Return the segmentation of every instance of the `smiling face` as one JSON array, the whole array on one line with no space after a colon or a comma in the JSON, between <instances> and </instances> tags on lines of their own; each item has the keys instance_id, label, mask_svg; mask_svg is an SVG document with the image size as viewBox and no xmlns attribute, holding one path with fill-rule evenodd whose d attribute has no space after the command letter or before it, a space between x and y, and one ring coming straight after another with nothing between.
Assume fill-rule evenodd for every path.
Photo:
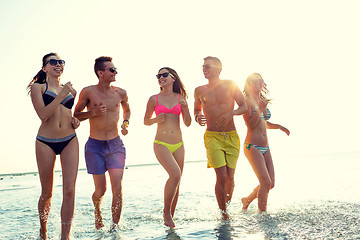
<instances>
[{"instance_id":1,"label":"smiling face","mask_svg":"<svg viewBox=\"0 0 360 240\"><path fill-rule=\"evenodd\" d=\"M63 72L64 68L64 64L62 64L58 61L56 61L55 65L52 64L54 64L53 61L50 62L50 60L56 60L61 60L61 58L57 56L54 55L47 58L45 66L42 68L45 73L50 77L60 77Z\"/></svg>"},{"instance_id":2,"label":"smiling face","mask_svg":"<svg viewBox=\"0 0 360 240\"><path fill-rule=\"evenodd\" d=\"M101 79L105 80L103 81L115 82L116 80L115 78L118 72L117 71L113 63L114 62L112 62L106 61L108 62L104 62L104 70L102 70L98 72ZM115 72L114 70L115 68Z\"/></svg>"},{"instance_id":3,"label":"smiling face","mask_svg":"<svg viewBox=\"0 0 360 240\"><path fill-rule=\"evenodd\" d=\"M246 81L247 81L249 89L252 93L253 94L257 95L261 93L265 89L266 91L266 84L260 74L254 73L255 74L251 74Z\"/></svg>"},{"instance_id":4,"label":"smiling face","mask_svg":"<svg viewBox=\"0 0 360 240\"><path fill-rule=\"evenodd\" d=\"M175 80L172 76L170 72L166 69L161 69L158 73L158 82L161 88L162 87L166 87L171 86L172 88L173 82L174 84ZM166 75L167 72L168 74L165 78L164 74Z\"/></svg>"},{"instance_id":5,"label":"smiling face","mask_svg":"<svg viewBox=\"0 0 360 240\"><path fill-rule=\"evenodd\" d=\"M205 60L204 59L203 72L204 76L207 80L208 79L218 78L220 74L221 69L219 68L213 60L209 59Z\"/></svg>"},{"instance_id":6,"label":"smiling face","mask_svg":"<svg viewBox=\"0 0 360 240\"><path fill-rule=\"evenodd\" d=\"M254 90L260 92L266 84L265 83L261 76L254 76L254 77L251 81L251 85L253 89Z\"/></svg>"}]
</instances>

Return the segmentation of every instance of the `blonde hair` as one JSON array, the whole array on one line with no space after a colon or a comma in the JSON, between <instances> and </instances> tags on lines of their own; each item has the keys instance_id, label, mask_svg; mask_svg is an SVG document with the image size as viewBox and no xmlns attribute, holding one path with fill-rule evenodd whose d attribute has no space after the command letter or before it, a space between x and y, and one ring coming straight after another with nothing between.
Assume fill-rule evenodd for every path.
<instances>
[{"instance_id":1,"label":"blonde hair","mask_svg":"<svg viewBox=\"0 0 360 240\"><path fill-rule=\"evenodd\" d=\"M217 68L218 67L221 71L222 67L222 64L220 60L216 57L209 56L207 58L206 56L203 60L205 61L209 60L214 62Z\"/></svg>"},{"instance_id":2,"label":"blonde hair","mask_svg":"<svg viewBox=\"0 0 360 240\"><path fill-rule=\"evenodd\" d=\"M256 76L261 78L262 80L262 76L258 73L251 73L247 78L245 82L244 91L243 90L245 97L249 97L251 96L250 85L252 82L252 81ZM260 98L266 99L269 103L271 100L272 99L268 99L266 96L269 92L266 86L266 84L264 84L260 94Z\"/></svg>"}]
</instances>

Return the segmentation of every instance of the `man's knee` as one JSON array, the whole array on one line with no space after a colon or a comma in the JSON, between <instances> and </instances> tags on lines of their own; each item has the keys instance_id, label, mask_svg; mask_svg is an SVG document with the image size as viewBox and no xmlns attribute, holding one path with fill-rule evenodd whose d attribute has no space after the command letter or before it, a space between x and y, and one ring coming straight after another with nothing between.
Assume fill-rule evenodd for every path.
<instances>
[{"instance_id":1,"label":"man's knee","mask_svg":"<svg viewBox=\"0 0 360 240\"><path fill-rule=\"evenodd\" d=\"M99 198L103 197L105 194L106 190L106 186L100 186L102 187L97 187L95 190L93 195Z\"/></svg>"},{"instance_id":2,"label":"man's knee","mask_svg":"<svg viewBox=\"0 0 360 240\"><path fill-rule=\"evenodd\" d=\"M228 180L228 175L226 171L223 170L225 169L220 169L225 167L222 167L218 169L215 169L217 178L217 183L225 184Z\"/></svg>"}]
</instances>

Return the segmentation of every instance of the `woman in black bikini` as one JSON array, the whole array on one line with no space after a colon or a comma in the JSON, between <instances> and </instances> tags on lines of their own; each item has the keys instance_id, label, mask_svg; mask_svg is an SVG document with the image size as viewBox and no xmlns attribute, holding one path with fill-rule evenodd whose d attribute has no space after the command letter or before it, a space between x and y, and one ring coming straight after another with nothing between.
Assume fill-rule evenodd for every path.
<instances>
[{"instance_id":1,"label":"woman in black bikini","mask_svg":"<svg viewBox=\"0 0 360 240\"><path fill-rule=\"evenodd\" d=\"M75 130L80 124L79 120L72 116L71 109L74 103L74 99L76 95L76 91L72 88L72 84L69 82L64 85L60 84L60 77L64 69L65 61L60 59L58 55L54 53L49 53L43 57L43 61L42 68L29 84L28 88L34 108L41 121L41 125L36 138L36 156L39 174L42 189L38 204L38 208L40 223L40 235L41 239L47 239L47 223L50 211L53 188L54 168L56 155L60 155L63 181L63 200L61 210L61 239L69 239L72 218L74 213L75 193L75 184L77 175L79 158L79 145Z\"/></svg>"}]
</instances>

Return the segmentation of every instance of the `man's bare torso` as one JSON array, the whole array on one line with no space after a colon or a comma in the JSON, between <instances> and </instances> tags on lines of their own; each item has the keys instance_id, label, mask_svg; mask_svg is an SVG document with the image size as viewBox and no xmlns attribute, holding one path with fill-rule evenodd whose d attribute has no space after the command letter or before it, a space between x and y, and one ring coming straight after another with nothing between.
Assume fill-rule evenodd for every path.
<instances>
[{"instance_id":1,"label":"man's bare torso","mask_svg":"<svg viewBox=\"0 0 360 240\"><path fill-rule=\"evenodd\" d=\"M232 81L223 80L216 86L205 85L197 88L198 96L202 104L203 112L207 120L207 130L212 131L230 131L235 130L235 126L233 120L232 120L223 126L217 126L217 120L223 115L230 112L234 109L234 102L235 104L234 95L234 89Z\"/></svg>"},{"instance_id":2,"label":"man's bare torso","mask_svg":"<svg viewBox=\"0 0 360 240\"><path fill-rule=\"evenodd\" d=\"M88 90L88 97L89 101L87 105L88 112L89 111L103 106L107 107L105 113L99 116L96 116L89 119L90 125L90 137L100 140L109 140L114 138L118 136L118 126L121 101L122 103L125 90L112 86L108 90L104 91L100 91L96 86L90 86Z\"/></svg>"}]
</instances>

